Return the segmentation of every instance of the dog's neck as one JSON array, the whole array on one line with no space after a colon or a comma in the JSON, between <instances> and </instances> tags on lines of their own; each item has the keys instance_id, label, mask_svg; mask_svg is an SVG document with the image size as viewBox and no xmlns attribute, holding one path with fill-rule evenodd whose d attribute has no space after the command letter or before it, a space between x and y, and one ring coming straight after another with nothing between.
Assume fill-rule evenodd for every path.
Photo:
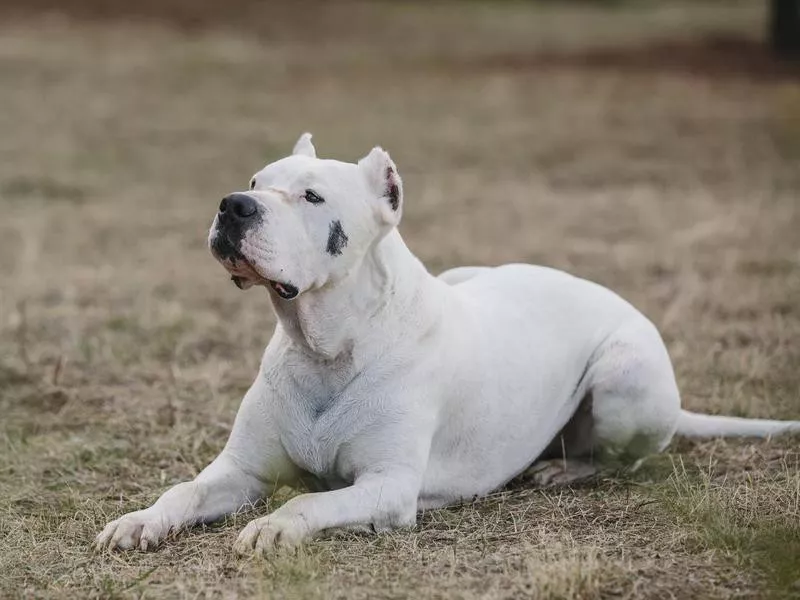
<instances>
[{"instance_id":1,"label":"dog's neck","mask_svg":"<svg viewBox=\"0 0 800 600\"><path fill-rule=\"evenodd\" d=\"M323 360L332 361L346 354L359 355L364 348L377 340L383 344L392 344L392 335L399 335L415 322L414 314L420 314L419 304L427 299L426 289L437 282L407 247L398 231L394 229L370 248L361 261L339 280L305 292L293 301L282 300L272 291L270 295L279 321L293 342L309 353Z\"/></svg>"}]
</instances>

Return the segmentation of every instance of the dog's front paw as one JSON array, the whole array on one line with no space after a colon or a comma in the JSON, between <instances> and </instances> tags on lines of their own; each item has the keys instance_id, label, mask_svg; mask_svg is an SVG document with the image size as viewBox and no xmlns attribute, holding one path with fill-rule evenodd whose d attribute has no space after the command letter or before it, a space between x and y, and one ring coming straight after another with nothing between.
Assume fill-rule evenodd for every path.
<instances>
[{"instance_id":1,"label":"dog's front paw","mask_svg":"<svg viewBox=\"0 0 800 600\"><path fill-rule=\"evenodd\" d=\"M274 514L252 520L241 532L234 546L234 551L240 555L251 554L254 550L258 554L266 554L279 549L293 549L310 537L311 533L303 517L282 517Z\"/></svg>"},{"instance_id":2,"label":"dog's front paw","mask_svg":"<svg viewBox=\"0 0 800 600\"><path fill-rule=\"evenodd\" d=\"M169 527L159 515L153 513L146 509L126 514L118 519L107 524L103 530L95 539L95 550L127 550L135 548L144 551L155 548L167 535Z\"/></svg>"}]
</instances>

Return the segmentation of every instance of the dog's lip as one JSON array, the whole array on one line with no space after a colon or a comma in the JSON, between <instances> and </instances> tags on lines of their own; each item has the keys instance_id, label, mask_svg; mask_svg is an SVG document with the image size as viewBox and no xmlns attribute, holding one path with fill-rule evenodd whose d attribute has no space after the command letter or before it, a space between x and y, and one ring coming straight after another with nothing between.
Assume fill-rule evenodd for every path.
<instances>
[{"instance_id":1,"label":"dog's lip","mask_svg":"<svg viewBox=\"0 0 800 600\"><path fill-rule=\"evenodd\" d=\"M267 280L268 283L273 290L284 300L290 300L299 295L299 291L297 287L289 283L272 280Z\"/></svg>"},{"instance_id":2,"label":"dog's lip","mask_svg":"<svg viewBox=\"0 0 800 600\"><path fill-rule=\"evenodd\" d=\"M298 288L290 283L267 279L260 276L255 277L232 274L231 279L238 288L243 290L247 288L247 283L252 281L253 284L268 285L281 298L285 300L290 300L295 298L299 293ZM255 271L251 265L247 265L251 268L254 273Z\"/></svg>"},{"instance_id":3,"label":"dog's lip","mask_svg":"<svg viewBox=\"0 0 800 600\"><path fill-rule=\"evenodd\" d=\"M254 267L251 262L246 259L240 252L227 257L218 259L231 275L231 279L241 288L240 284L246 281L260 282L263 283L267 281Z\"/></svg>"},{"instance_id":4,"label":"dog's lip","mask_svg":"<svg viewBox=\"0 0 800 600\"><path fill-rule=\"evenodd\" d=\"M227 257L216 256L217 258L231 275L231 281L240 289L246 289L248 283L252 282L252 285L268 285L281 299L290 300L299 295L299 289L291 283L270 279L262 275L251 262L225 237L223 239L231 251L231 255Z\"/></svg>"},{"instance_id":5,"label":"dog's lip","mask_svg":"<svg viewBox=\"0 0 800 600\"><path fill-rule=\"evenodd\" d=\"M247 279L241 276L237 275L231 275L231 281L233 281L237 288L241 290L246 289L246 285Z\"/></svg>"}]
</instances>

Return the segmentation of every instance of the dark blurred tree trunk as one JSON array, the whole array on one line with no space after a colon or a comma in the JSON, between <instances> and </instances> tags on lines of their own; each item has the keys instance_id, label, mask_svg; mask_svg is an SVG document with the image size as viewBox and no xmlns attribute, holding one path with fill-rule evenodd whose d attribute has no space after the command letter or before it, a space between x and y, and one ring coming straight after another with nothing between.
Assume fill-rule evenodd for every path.
<instances>
[{"instance_id":1,"label":"dark blurred tree trunk","mask_svg":"<svg viewBox=\"0 0 800 600\"><path fill-rule=\"evenodd\" d=\"M780 56L789 57L800 57L800 0L771 0L769 32L773 48Z\"/></svg>"}]
</instances>

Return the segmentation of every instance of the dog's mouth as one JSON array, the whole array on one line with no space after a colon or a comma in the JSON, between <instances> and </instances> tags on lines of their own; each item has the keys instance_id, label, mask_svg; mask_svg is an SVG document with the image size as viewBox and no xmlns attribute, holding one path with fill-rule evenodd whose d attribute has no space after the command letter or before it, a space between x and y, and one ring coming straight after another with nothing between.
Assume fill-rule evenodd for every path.
<instances>
[{"instance_id":1,"label":"dog's mouth","mask_svg":"<svg viewBox=\"0 0 800 600\"><path fill-rule=\"evenodd\" d=\"M269 286L273 290L284 300L290 300L296 297L299 293L298 288L292 284L261 278L259 275L255 281L251 278L244 276L233 274L230 278L238 288L243 290L248 288L252 285L256 285L260 284Z\"/></svg>"},{"instance_id":2,"label":"dog's mouth","mask_svg":"<svg viewBox=\"0 0 800 600\"><path fill-rule=\"evenodd\" d=\"M230 243L224 235L218 233L211 243L212 253L231 275L231 279L238 289L245 290L255 285L262 285L271 289L281 298L288 301L299 295L299 289L290 283L269 279L261 275L252 264L234 245Z\"/></svg>"},{"instance_id":3,"label":"dog's mouth","mask_svg":"<svg viewBox=\"0 0 800 600\"><path fill-rule=\"evenodd\" d=\"M290 300L298 296L299 292L298 288L291 284L283 282L279 282L271 280L267 280L269 286L284 300Z\"/></svg>"}]
</instances>

